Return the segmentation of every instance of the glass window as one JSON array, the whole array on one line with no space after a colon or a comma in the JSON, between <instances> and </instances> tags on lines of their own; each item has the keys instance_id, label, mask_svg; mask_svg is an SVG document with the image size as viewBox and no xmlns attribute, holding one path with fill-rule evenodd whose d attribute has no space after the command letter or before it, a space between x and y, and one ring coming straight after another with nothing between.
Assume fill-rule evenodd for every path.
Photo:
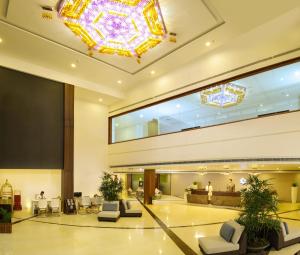
<instances>
[{"instance_id":1,"label":"glass window","mask_svg":"<svg viewBox=\"0 0 300 255\"><path fill-rule=\"evenodd\" d=\"M176 132L183 131L194 128L199 128L211 126L259 117L263 115L287 111L300 110L300 62L295 63L260 73L225 84L203 89L198 92L167 101L122 115L111 118L112 123L111 127L112 143L125 141Z\"/></svg>"}]
</instances>

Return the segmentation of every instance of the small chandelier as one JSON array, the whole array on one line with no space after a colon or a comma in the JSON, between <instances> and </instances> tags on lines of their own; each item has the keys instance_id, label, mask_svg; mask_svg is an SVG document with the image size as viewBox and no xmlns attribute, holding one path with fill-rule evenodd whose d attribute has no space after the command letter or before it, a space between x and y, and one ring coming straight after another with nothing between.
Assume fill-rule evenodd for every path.
<instances>
[{"instance_id":1,"label":"small chandelier","mask_svg":"<svg viewBox=\"0 0 300 255\"><path fill-rule=\"evenodd\" d=\"M246 88L236 85L232 83L228 83L226 84L220 85L204 90L200 92L202 105L203 104L224 108L233 106L238 104L242 102L245 96L246 92Z\"/></svg>"},{"instance_id":2,"label":"small chandelier","mask_svg":"<svg viewBox=\"0 0 300 255\"><path fill-rule=\"evenodd\" d=\"M160 43L165 37L167 33L159 5L158 0L61 0L58 10L59 17L64 20L64 24L87 45L90 52L95 51L108 54L113 54L130 57L134 56L139 58L143 54Z\"/></svg>"}]
</instances>

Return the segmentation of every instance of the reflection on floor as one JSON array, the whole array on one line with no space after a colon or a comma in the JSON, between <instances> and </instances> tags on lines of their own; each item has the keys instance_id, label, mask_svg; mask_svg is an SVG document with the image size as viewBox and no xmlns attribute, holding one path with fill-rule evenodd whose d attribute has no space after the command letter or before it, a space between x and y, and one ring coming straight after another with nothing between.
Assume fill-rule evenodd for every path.
<instances>
[{"instance_id":1,"label":"reflection on floor","mask_svg":"<svg viewBox=\"0 0 300 255\"><path fill-rule=\"evenodd\" d=\"M11 235L5 234L1 235L0 242L0 255L7 255L36 254L41 255L102 254L119 254L119 253L131 255L140 254L147 255L164 254L171 255L184 254L159 225L153 217L135 200L134 206L143 209L143 217L139 218L121 218L117 223L101 222L97 222L97 214L77 215L63 215L59 217L47 217L31 218L30 212L26 211L19 212L15 212L13 221L17 223L13 225L13 232ZM197 238L201 236L217 235L222 222L238 217L239 211L237 210L189 205L179 198L163 197L163 199L155 201L149 208L162 222L197 254L201 254L197 244ZM293 205L288 203L281 203L279 215L289 223L300 228L300 204ZM293 254L300 249L300 243L278 251L271 250L270 255L276 254L280 255ZM23 218L24 221L16 222Z\"/></svg>"}]
</instances>

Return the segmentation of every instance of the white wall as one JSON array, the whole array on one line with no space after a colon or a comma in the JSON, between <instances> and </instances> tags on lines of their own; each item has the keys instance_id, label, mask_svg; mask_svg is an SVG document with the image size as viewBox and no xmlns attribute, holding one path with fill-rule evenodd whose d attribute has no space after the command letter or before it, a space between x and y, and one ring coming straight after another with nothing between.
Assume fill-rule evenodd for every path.
<instances>
[{"instance_id":1,"label":"white wall","mask_svg":"<svg viewBox=\"0 0 300 255\"><path fill-rule=\"evenodd\" d=\"M292 112L294 113L284 114L250 120L229 124L189 131L148 138L139 140L109 145L109 165L114 165L135 164L195 160L253 158L257 158L300 157L299 145L300 137L300 112Z\"/></svg>"},{"instance_id":2,"label":"white wall","mask_svg":"<svg viewBox=\"0 0 300 255\"><path fill-rule=\"evenodd\" d=\"M100 178L103 172L104 171L108 170L107 148L108 146L108 112L107 107L103 105L96 100L89 100L81 96L83 90L76 88L75 91L75 105L74 128L74 191L81 192L85 195L93 195L98 193L98 188L100 184Z\"/></svg>"},{"instance_id":3,"label":"white wall","mask_svg":"<svg viewBox=\"0 0 300 255\"><path fill-rule=\"evenodd\" d=\"M40 191L44 190L46 198L51 198L56 197L61 195L61 170L51 170L41 169L43 170L35 169L32 170L28 169L19 169L15 170L11 169L6 170L4 169L0 169L0 186L5 183L5 180L8 179L8 182L12 185L14 190L21 190L22 204L23 208L31 208L31 200L34 199L35 195L40 193Z\"/></svg>"}]
</instances>

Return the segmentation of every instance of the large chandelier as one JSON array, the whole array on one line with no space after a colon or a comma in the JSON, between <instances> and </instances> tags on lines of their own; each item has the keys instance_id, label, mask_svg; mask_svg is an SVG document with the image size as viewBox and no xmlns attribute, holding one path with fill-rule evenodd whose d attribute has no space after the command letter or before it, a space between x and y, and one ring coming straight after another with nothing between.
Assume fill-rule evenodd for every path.
<instances>
[{"instance_id":1,"label":"large chandelier","mask_svg":"<svg viewBox=\"0 0 300 255\"><path fill-rule=\"evenodd\" d=\"M58 10L59 17L64 20L64 24L79 37L88 47L90 51L94 50L101 53L114 54L130 57L134 56L139 57L151 48L155 47L162 41L166 34L166 30L159 5L158 0L61 0Z\"/></svg>"},{"instance_id":2,"label":"large chandelier","mask_svg":"<svg viewBox=\"0 0 300 255\"><path fill-rule=\"evenodd\" d=\"M228 83L226 84L220 85L204 90L200 92L201 98L201 102L208 105L220 107L224 108L236 105L242 102L245 96L246 92L246 88L236 85L232 83Z\"/></svg>"}]
</instances>

